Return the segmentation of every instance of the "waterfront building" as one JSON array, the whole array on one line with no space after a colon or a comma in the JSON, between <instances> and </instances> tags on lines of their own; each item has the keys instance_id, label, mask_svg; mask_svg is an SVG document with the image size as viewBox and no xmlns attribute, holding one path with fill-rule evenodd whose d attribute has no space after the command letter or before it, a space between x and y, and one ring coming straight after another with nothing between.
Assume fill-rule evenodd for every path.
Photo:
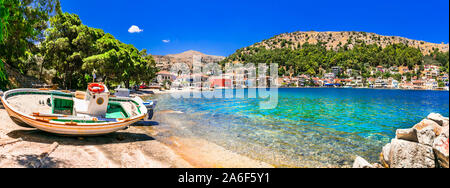
<instances>
[{"instance_id":1,"label":"waterfront building","mask_svg":"<svg viewBox=\"0 0 450 188\"><path fill-rule=\"evenodd\" d=\"M375 80L373 87L376 88L385 88L387 87L386 80L379 78Z\"/></svg>"},{"instance_id":2,"label":"waterfront building","mask_svg":"<svg viewBox=\"0 0 450 188\"><path fill-rule=\"evenodd\" d=\"M393 78L391 76L389 79L388 77L387 83L387 87L390 88L395 89L399 88L399 82Z\"/></svg>"},{"instance_id":3,"label":"waterfront building","mask_svg":"<svg viewBox=\"0 0 450 188\"><path fill-rule=\"evenodd\" d=\"M328 73L324 74L323 80L324 79L328 79L332 80L336 78L336 74L334 73Z\"/></svg>"},{"instance_id":4,"label":"waterfront building","mask_svg":"<svg viewBox=\"0 0 450 188\"><path fill-rule=\"evenodd\" d=\"M359 77L356 77L355 83L356 87L364 87L364 84L362 76L357 76Z\"/></svg>"},{"instance_id":5,"label":"waterfront building","mask_svg":"<svg viewBox=\"0 0 450 188\"><path fill-rule=\"evenodd\" d=\"M422 80L414 80L412 81L413 87L413 89L425 89L425 82Z\"/></svg>"},{"instance_id":6,"label":"waterfront building","mask_svg":"<svg viewBox=\"0 0 450 188\"><path fill-rule=\"evenodd\" d=\"M438 82L434 79L429 79L431 80L427 80L427 82L425 84L425 89L430 90L436 90L439 86L438 87Z\"/></svg>"},{"instance_id":7,"label":"waterfront building","mask_svg":"<svg viewBox=\"0 0 450 188\"><path fill-rule=\"evenodd\" d=\"M376 79L374 78L369 78L367 79L368 85L370 88L374 88L375 83Z\"/></svg>"},{"instance_id":8,"label":"waterfront building","mask_svg":"<svg viewBox=\"0 0 450 188\"><path fill-rule=\"evenodd\" d=\"M414 87L413 83L411 82L403 81L401 85L400 86L401 89L413 89Z\"/></svg>"},{"instance_id":9,"label":"waterfront building","mask_svg":"<svg viewBox=\"0 0 450 188\"><path fill-rule=\"evenodd\" d=\"M210 79L211 83L210 88L232 88L232 81L231 79L223 78L214 78Z\"/></svg>"},{"instance_id":10,"label":"waterfront building","mask_svg":"<svg viewBox=\"0 0 450 188\"><path fill-rule=\"evenodd\" d=\"M176 80L177 76L176 75L171 73L167 71L161 71L156 74L157 76L157 80L159 84L160 82L160 84L167 80L167 81L174 82L172 81Z\"/></svg>"}]
</instances>

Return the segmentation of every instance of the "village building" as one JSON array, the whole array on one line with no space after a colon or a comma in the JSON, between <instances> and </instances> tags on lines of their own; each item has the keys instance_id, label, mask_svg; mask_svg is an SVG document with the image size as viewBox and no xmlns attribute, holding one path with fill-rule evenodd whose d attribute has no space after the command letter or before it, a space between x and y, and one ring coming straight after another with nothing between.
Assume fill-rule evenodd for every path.
<instances>
[{"instance_id":1,"label":"village building","mask_svg":"<svg viewBox=\"0 0 450 188\"><path fill-rule=\"evenodd\" d=\"M384 67L380 65L376 67L376 71L384 73L385 71Z\"/></svg>"},{"instance_id":2,"label":"village building","mask_svg":"<svg viewBox=\"0 0 450 188\"><path fill-rule=\"evenodd\" d=\"M210 79L211 85L210 83L210 88L220 89L227 88L232 88L232 79L220 77L214 77Z\"/></svg>"},{"instance_id":3,"label":"village building","mask_svg":"<svg viewBox=\"0 0 450 188\"><path fill-rule=\"evenodd\" d=\"M428 80L425 84L425 89L430 90L436 90L439 86L438 87L438 83L435 79L432 79Z\"/></svg>"},{"instance_id":4,"label":"village building","mask_svg":"<svg viewBox=\"0 0 450 188\"><path fill-rule=\"evenodd\" d=\"M161 71L156 74L158 83L164 83L162 82L167 81L174 82L172 81L176 80L177 76L176 75L171 73L167 71Z\"/></svg>"},{"instance_id":5,"label":"village building","mask_svg":"<svg viewBox=\"0 0 450 188\"><path fill-rule=\"evenodd\" d=\"M407 73L411 71L409 70L408 66L401 66L399 67L398 68L399 75L400 73L402 75Z\"/></svg>"},{"instance_id":6,"label":"village building","mask_svg":"<svg viewBox=\"0 0 450 188\"><path fill-rule=\"evenodd\" d=\"M341 67L337 66L333 66L335 67L332 67L332 72L335 76L340 75L341 71Z\"/></svg>"},{"instance_id":7,"label":"village building","mask_svg":"<svg viewBox=\"0 0 450 188\"><path fill-rule=\"evenodd\" d=\"M425 88L425 82L421 80L414 80L413 82L412 80L413 88L414 89L421 90Z\"/></svg>"},{"instance_id":8,"label":"village building","mask_svg":"<svg viewBox=\"0 0 450 188\"><path fill-rule=\"evenodd\" d=\"M397 66L393 66L388 69L390 74L395 74L399 73L399 68Z\"/></svg>"},{"instance_id":9,"label":"village building","mask_svg":"<svg viewBox=\"0 0 450 188\"><path fill-rule=\"evenodd\" d=\"M323 80L324 79L332 79L332 80L336 78L336 74L332 73L328 73L324 74Z\"/></svg>"},{"instance_id":10,"label":"village building","mask_svg":"<svg viewBox=\"0 0 450 188\"><path fill-rule=\"evenodd\" d=\"M364 82L362 76L358 76L357 78L356 76L355 83L356 87L364 87Z\"/></svg>"},{"instance_id":11,"label":"village building","mask_svg":"<svg viewBox=\"0 0 450 188\"><path fill-rule=\"evenodd\" d=\"M388 77L387 83L387 87L393 89L398 89L399 87L399 82L393 78L391 76L389 79Z\"/></svg>"},{"instance_id":12,"label":"village building","mask_svg":"<svg viewBox=\"0 0 450 188\"><path fill-rule=\"evenodd\" d=\"M400 88L403 89L409 89L409 90L414 88L414 86L412 82L410 82L404 81L404 83L403 81L401 85L400 83Z\"/></svg>"}]
</instances>

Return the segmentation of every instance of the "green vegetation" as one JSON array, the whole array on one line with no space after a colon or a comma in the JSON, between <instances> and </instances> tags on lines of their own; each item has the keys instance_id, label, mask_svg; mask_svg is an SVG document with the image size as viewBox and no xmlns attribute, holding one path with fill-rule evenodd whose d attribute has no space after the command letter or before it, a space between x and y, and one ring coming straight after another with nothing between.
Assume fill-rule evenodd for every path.
<instances>
[{"instance_id":1,"label":"green vegetation","mask_svg":"<svg viewBox=\"0 0 450 188\"><path fill-rule=\"evenodd\" d=\"M131 83L138 83L144 81L148 81L154 77L156 72L156 64L152 57L145 49L140 51L132 45L124 44L109 34L100 29L93 28L83 25L77 14L62 13L59 0L0 0L0 19L1 23L0 42L0 59L24 75L29 74L42 79L44 72L51 72L51 82L65 89L85 89L88 83L93 81L93 72L108 85L124 83L127 88ZM4 89L8 87L6 72L2 62L0 62L0 88Z\"/></svg>"},{"instance_id":2,"label":"green vegetation","mask_svg":"<svg viewBox=\"0 0 450 188\"><path fill-rule=\"evenodd\" d=\"M2 0L2 20L2 31L3 39L0 45L0 57L13 68L17 69L21 73L26 74L29 67L26 63L29 57L33 54L37 53L39 49L36 44L42 42L44 38L44 32L48 27L47 22L59 4L59 1L51 0Z\"/></svg>"},{"instance_id":3,"label":"green vegetation","mask_svg":"<svg viewBox=\"0 0 450 188\"><path fill-rule=\"evenodd\" d=\"M435 49L434 52L424 58L425 62L425 64L429 64L441 66L440 67L441 72L445 72L448 73L449 71L449 52L445 52L445 53L438 51L438 49Z\"/></svg>"},{"instance_id":4,"label":"green vegetation","mask_svg":"<svg viewBox=\"0 0 450 188\"><path fill-rule=\"evenodd\" d=\"M380 65L384 67L403 66L407 66L411 69L416 65L422 65L425 58L419 49L402 44L395 44L389 45L384 48L374 44L368 45L363 42L360 42L352 47L346 44L337 50L328 50L323 42L319 42L315 44L306 43L294 49L288 45L284 48L279 48L267 49L264 47L249 47L238 50L220 63L224 64L229 62L238 61L246 63L278 63L280 68L279 73L281 75L287 74L287 70L294 69L294 75L307 74L312 76L323 75L323 70L327 72L331 72L331 68L338 65L342 70L351 69L355 70L353 74L357 75L361 75L366 78L370 76L370 68L375 67ZM433 59L448 72L448 52L444 53L436 51L433 55ZM400 75L380 74L379 77L387 77L394 76L398 78Z\"/></svg>"},{"instance_id":5,"label":"green vegetation","mask_svg":"<svg viewBox=\"0 0 450 188\"><path fill-rule=\"evenodd\" d=\"M9 83L8 84L8 80L5 68L4 69L4 64L2 60L0 58L0 89L2 90L6 90L7 87Z\"/></svg>"},{"instance_id":6,"label":"green vegetation","mask_svg":"<svg viewBox=\"0 0 450 188\"><path fill-rule=\"evenodd\" d=\"M7 32L6 33L8 21L9 16L9 12L7 10L5 6L4 0L0 0L0 43L3 43L4 35L6 38Z\"/></svg>"},{"instance_id":7,"label":"green vegetation","mask_svg":"<svg viewBox=\"0 0 450 188\"><path fill-rule=\"evenodd\" d=\"M4 0L0 0L0 45L3 45L4 43L4 37L5 39L8 33L7 30L9 15L9 11L6 9ZM2 90L6 90L6 89L9 84L4 63L0 55L0 89Z\"/></svg>"}]
</instances>

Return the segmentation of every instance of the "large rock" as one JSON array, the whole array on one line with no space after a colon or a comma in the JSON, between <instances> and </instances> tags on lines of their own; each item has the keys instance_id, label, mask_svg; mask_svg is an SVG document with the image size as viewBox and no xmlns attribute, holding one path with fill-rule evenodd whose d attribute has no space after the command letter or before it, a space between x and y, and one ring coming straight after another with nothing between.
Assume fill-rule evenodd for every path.
<instances>
[{"instance_id":1,"label":"large rock","mask_svg":"<svg viewBox=\"0 0 450 188\"><path fill-rule=\"evenodd\" d=\"M357 156L354 162L353 167L354 168L374 168L374 166L364 159L362 157L358 156Z\"/></svg>"},{"instance_id":2,"label":"large rock","mask_svg":"<svg viewBox=\"0 0 450 188\"><path fill-rule=\"evenodd\" d=\"M418 142L417 134L416 129L411 128L409 129L397 129L396 132L396 138L399 139L405 140L409 141ZM385 152L384 154L386 155Z\"/></svg>"},{"instance_id":3,"label":"large rock","mask_svg":"<svg viewBox=\"0 0 450 188\"><path fill-rule=\"evenodd\" d=\"M386 168L384 166L378 163L375 163L371 165L375 168Z\"/></svg>"},{"instance_id":4,"label":"large rock","mask_svg":"<svg viewBox=\"0 0 450 188\"><path fill-rule=\"evenodd\" d=\"M449 138L442 135L434 139L433 150L440 166L441 167L445 168L449 168Z\"/></svg>"},{"instance_id":5,"label":"large rock","mask_svg":"<svg viewBox=\"0 0 450 188\"><path fill-rule=\"evenodd\" d=\"M427 118L430 120L434 121L440 125L441 126L449 126L449 118L444 117L440 114L435 113L431 113Z\"/></svg>"},{"instance_id":6,"label":"large rock","mask_svg":"<svg viewBox=\"0 0 450 188\"><path fill-rule=\"evenodd\" d=\"M442 128L442 130L441 135L447 138L449 138L449 126L446 126Z\"/></svg>"},{"instance_id":7,"label":"large rock","mask_svg":"<svg viewBox=\"0 0 450 188\"><path fill-rule=\"evenodd\" d=\"M385 145L382 149L382 151L380 155L380 161L383 166L383 167L388 168L390 168L390 156L391 144L389 143Z\"/></svg>"},{"instance_id":8,"label":"large rock","mask_svg":"<svg viewBox=\"0 0 450 188\"><path fill-rule=\"evenodd\" d=\"M418 143L414 142L397 139L393 139L391 142L389 158L390 164L390 168L436 168L434 153L432 147Z\"/></svg>"},{"instance_id":9,"label":"large rock","mask_svg":"<svg viewBox=\"0 0 450 188\"><path fill-rule=\"evenodd\" d=\"M419 143L430 146L433 146L434 140L438 135L436 135L435 130L433 127L429 126L422 129L418 130L417 129L417 133L418 143Z\"/></svg>"},{"instance_id":10,"label":"large rock","mask_svg":"<svg viewBox=\"0 0 450 188\"><path fill-rule=\"evenodd\" d=\"M419 143L424 144L430 146L432 146L435 138L441 134L443 128L438 124L434 121L426 119L425 119L420 122L421 123L416 124L413 128L415 131L417 135L417 139Z\"/></svg>"},{"instance_id":11,"label":"large rock","mask_svg":"<svg viewBox=\"0 0 450 188\"><path fill-rule=\"evenodd\" d=\"M423 120L417 124L413 126L413 129L416 129L418 131L424 128L429 127L433 127L434 130L436 135L440 135L442 131L443 127L442 127L437 123L434 121L427 119L425 119Z\"/></svg>"}]
</instances>

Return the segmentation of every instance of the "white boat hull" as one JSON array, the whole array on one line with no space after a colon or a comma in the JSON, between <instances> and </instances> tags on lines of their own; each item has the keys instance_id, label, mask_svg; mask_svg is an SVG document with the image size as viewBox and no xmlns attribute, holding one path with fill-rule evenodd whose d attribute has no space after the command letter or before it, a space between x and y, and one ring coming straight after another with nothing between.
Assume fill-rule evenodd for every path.
<instances>
[{"instance_id":1,"label":"white boat hull","mask_svg":"<svg viewBox=\"0 0 450 188\"><path fill-rule=\"evenodd\" d=\"M139 97L132 99L127 99L133 101L138 104L137 108L139 108L141 112L140 114L133 116L129 118L120 120L116 122L83 123L56 122L51 120L35 117L31 115L23 113L15 109L8 103L7 98L10 95L16 92L30 91L31 92L45 92L43 91L28 89L21 89L19 90L13 90L5 92L1 99L2 102L9 115L10 116L17 119L30 126L38 129L44 131L57 134L79 136L99 135L106 134L114 132L125 129L132 124L137 122L143 119L147 116L147 110L143 104L143 101Z\"/></svg>"}]
</instances>

